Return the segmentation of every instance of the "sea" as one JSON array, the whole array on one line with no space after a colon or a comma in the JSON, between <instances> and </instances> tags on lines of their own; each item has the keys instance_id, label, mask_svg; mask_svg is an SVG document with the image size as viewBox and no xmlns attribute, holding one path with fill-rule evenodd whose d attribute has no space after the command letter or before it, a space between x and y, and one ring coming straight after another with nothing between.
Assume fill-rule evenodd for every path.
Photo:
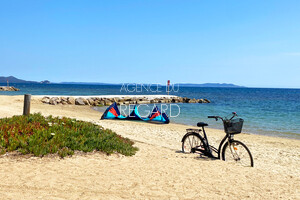
<instances>
[{"instance_id":1,"label":"sea","mask_svg":"<svg viewBox=\"0 0 300 200\"><path fill-rule=\"evenodd\" d=\"M208 119L207 116L212 115L216 115L229 118L232 112L236 112L238 116L244 119L243 132L247 133L296 139L300 139L300 89L262 88L248 88L244 87L234 88L210 87L185 87L178 85L172 85L169 89L169 94L184 97L200 99L208 99L212 103L183 103L160 105L162 104L156 104L170 116L170 122L191 125L195 125L200 121L208 123L211 128L223 129L222 123L213 119ZM20 91L8 92L4 91L0 91L0 95L21 95L25 94L40 95L90 96L95 95L167 95L167 90L165 86L158 85L134 84L112 85L80 84L9 84L20 89ZM141 106L141 113L151 109L154 105ZM105 108L94 108L103 112Z\"/></svg>"}]
</instances>

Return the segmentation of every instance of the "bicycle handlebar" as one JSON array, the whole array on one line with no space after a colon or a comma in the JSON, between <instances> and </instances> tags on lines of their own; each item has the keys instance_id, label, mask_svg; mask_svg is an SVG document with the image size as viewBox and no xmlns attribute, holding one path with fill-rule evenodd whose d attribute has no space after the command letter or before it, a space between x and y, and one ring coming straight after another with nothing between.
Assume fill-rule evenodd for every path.
<instances>
[{"instance_id":1,"label":"bicycle handlebar","mask_svg":"<svg viewBox=\"0 0 300 200\"><path fill-rule=\"evenodd\" d=\"M223 122L224 120L222 117L218 116L208 116L208 118L213 118L217 121L219 119L221 119ZM233 115L229 120L231 120L238 115L237 114L236 112L232 112L232 116ZM225 119L226 119L226 118L225 117Z\"/></svg>"},{"instance_id":2,"label":"bicycle handlebar","mask_svg":"<svg viewBox=\"0 0 300 200\"><path fill-rule=\"evenodd\" d=\"M231 120L235 117L238 116L236 112L232 112L233 116L229 119Z\"/></svg>"},{"instance_id":3,"label":"bicycle handlebar","mask_svg":"<svg viewBox=\"0 0 300 200\"><path fill-rule=\"evenodd\" d=\"M218 119L222 119L223 121L223 118L219 116L208 116L208 118L214 118L217 122Z\"/></svg>"}]
</instances>

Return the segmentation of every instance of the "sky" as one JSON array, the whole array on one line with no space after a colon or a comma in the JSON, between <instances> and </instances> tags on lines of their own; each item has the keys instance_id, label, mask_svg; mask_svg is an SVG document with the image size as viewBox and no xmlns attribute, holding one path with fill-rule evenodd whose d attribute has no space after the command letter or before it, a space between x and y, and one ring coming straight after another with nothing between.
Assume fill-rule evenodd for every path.
<instances>
[{"instance_id":1,"label":"sky","mask_svg":"<svg viewBox=\"0 0 300 200\"><path fill-rule=\"evenodd\" d=\"M174 83L231 83L244 86L253 87L300 88L300 1L279 0L271 1L239 0L213 1L199 0L154 0L150 1L112 0L101 1L53 0L34 1L0 0L0 76L14 76L21 79L38 81L47 80L54 82L66 82L139 83L166 83L167 79Z\"/></svg>"}]
</instances>

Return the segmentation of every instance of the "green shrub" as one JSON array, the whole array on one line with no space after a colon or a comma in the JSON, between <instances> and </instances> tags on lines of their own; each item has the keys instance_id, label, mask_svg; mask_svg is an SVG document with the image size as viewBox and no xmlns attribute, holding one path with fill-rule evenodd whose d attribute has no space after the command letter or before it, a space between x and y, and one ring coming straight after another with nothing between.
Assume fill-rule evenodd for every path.
<instances>
[{"instance_id":1,"label":"green shrub","mask_svg":"<svg viewBox=\"0 0 300 200\"><path fill-rule=\"evenodd\" d=\"M110 130L94 124L65 117L61 118L51 116L45 117L38 113L27 116L14 116L10 118L6 118L0 119L0 154L11 151L17 151L23 154L32 154L36 156L43 156L50 153L53 154L57 152L59 156L64 157L68 155L73 155L75 150L86 152L90 152L94 150L101 151L110 154L117 152L127 156L134 155L138 149L133 146L133 142L126 138L121 137L114 132Z\"/></svg>"}]
</instances>

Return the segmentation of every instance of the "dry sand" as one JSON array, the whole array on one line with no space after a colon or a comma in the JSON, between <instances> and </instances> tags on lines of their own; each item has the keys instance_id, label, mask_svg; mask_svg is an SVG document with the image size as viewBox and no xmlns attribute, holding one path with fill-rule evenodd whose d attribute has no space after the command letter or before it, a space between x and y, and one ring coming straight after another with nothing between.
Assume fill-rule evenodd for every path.
<instances>
[{"instance_id":1,"label":"dry sand","mask_svg":"<svg viewBox=\"0 0 300 200\"><path fill-rule=\"evenodd\" d=\"M235 137L247 144L253 154L255 167L247 168L221 161L202 158L195 154L181 154L181 138L185 133L185 129L192 127L176 124L160 125L125 121L99 120L101 114L87 106L65 106L59 105L55 106L42 104L38 101L37 97L33 97L31 112L40 112L44 115L66 116L93 122L115 131L119 134L134 140L139 150L136 155L129 157L118 155L107 156L100 153L83 154L63 159L50 157L38 158L34 157L28 158L11 156L0 156L0 199L193 199L197 198L210 199L300 199L300 141L281 138L244 134L240 134ZM22 114L23 96L0 96L0 118ZM211 142L217 144L222 138L224 134L221 130L209 129L207 131Z\"/></svg>"}]
</instances>

